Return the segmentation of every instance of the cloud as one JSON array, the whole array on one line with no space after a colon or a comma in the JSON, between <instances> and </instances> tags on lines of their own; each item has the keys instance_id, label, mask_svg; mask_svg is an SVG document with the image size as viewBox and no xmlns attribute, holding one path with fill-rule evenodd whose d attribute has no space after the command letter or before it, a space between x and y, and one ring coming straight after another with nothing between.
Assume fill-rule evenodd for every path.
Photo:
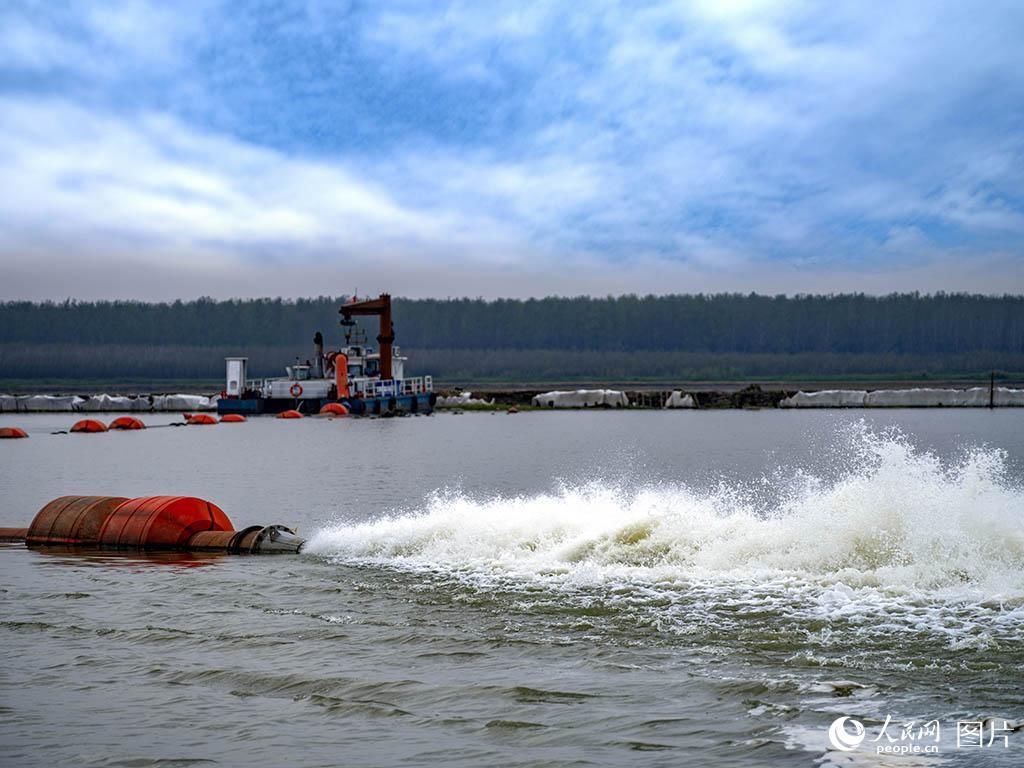
<instances>
[{"instance_id":1,"label":"cloud","mask_svg":"<svg viewBox=\"0 0 1024 768\"><path fill-rule=\"evenodd\" d=\"M1001 291L1024 271L1024 125L1022 121L1024 54L1016 39L1024 14L1018 3L992 1L981 12L956 3L908 2L887 9L885 24L863 3L739 2L557 3L471 3L325 7L312 0L304 5L195 3L182 10L141 2L0 11L0 273L7 296L44 291L57 265L76 272L116 264L177 269L236 285L260 275L267 294L291 284L298 293L319 293L318 263L328 272L340 264L399 283L410 275L415 292L430 284L444 295L639 290L788 290L858 290L889 285ZM126 291L146 291L146 274L128 279ZM285 273L301 264L309 287Z\"/></svg>"},{"instance_id":2,"label":"cloud","mask_svg":"<svg viewBox=\"0 0 1024 768\"><path fill-rule=\"evenodd\" d=\"M280 244L280 261L287 261L290 250L308 253L340 247L350 250L386 250L405 243L433 248L460 243L459 231L498 234L493 221L460 219L457 213L415 210L398 205L388 192L339 165L295 157L221 136L202 134L162 115L136 115L129 119L101 116L65 103L6 100L0 101L0 160L7 170L0 181L4 217L11 228L38 232L42 238L88 248L91 242L98 250L141 241L158 245L157 253L223 250L241 256L251 246Z\"/></svg>"}]
</instances>

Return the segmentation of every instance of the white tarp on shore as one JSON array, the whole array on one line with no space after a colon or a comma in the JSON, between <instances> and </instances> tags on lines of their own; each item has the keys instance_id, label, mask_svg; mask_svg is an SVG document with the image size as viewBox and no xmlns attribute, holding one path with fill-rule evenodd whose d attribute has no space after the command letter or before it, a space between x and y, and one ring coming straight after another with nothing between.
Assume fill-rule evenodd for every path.
<instances>
[{"instance_id":1,"label":"white tarp on shore","mask_svg":"<svg viewBox=\"0 0 1024 768\"><path fill-rule=\"evenodd\" d=\"M153 411L193 411L216 410L218 397L207 397L200 395L178 394L153 396Z\"/></svg>"},{"instance_id":2,"label":"white tarp on shore","mask_svg":"<svg viewBox=\"0 0 1024 768\"><path fill-rule=\"evenodd\" d=\"M867 392L862 390L824 390L813 392L800 392L779 402L779 406L783 408L825 408L864 407Z\"/></svg>"},{"instance_id":3,"label":"white tarp on shore","mask_svg":"<svg viewBox=\"0 0 1024 768\"><path fill-rule=\"evenodd\" d=\"M51 396L47 395L15 396L2 395L0 399L0 412L69 412L77 410L79 405L84 401L80 398L73 396Z\"/></svg>"},{"instance_id":4,"label":"white tarp on shore","mask_svg":"<svg viewBox=\"0 0 1024 768\"><path fill-rule=\"evenodd\" d=\"M99 394L85 398L73 396L31 395L22 396L0 395L0 413L65 412L138 412L159 411L203 411L216 409L217 397L209 397L183 394L133 397Z\"/></svg>"},{"instance_id":5,"label":"white tarp on shore","mask_svg":"<svg viewBox=\"0 0 1024 768\"><path fill-rule=\"evenodd\" d=\"M446 396L439 396L436 401L435 408L453 408L469 406L494 405L494 399L488 400L481 398L473 398L471 392L464 392L459 394Z\"/></svg>"},{"instance_id":6,"label":"white tarp on shore","mask_svg":"<svg viewBox=\"0 0 1024 768\"><path fill-rule=\"evenodd\" d=\"M536 395L532 400L532 405L541 407L558 408L579 408L604 406L609 407L627 407L630 402L623 391L598 389L596 390L555 391Z\"/></svg>"},{"instance_id":7,"label":"white tarp on shore","mask_svg":"<svg viewBox=\"0 0 1024 768\"><path fill-rule=\"evenodd\" d=\"M879 390L868 393L865 404L869 407L972 407L988 406L989 401L988 389L976 388L964 390L925 388L903 390Z\"/></svg>"},{"instance_id":8,"label":"white tarp on shore","mask_svg":"<svg viewBox=\"0 0 1024 768\"><path fill-rule=\"evenodd\" d=\"M995 390L994 404L997 406L1010 407L1024 407L1024 389L1013 389L1000 387Z\"/></svg>"},{"instance_id":9,"label":"white tarp on shore","mask_svg":"<svg viewBox=\"0 0 1024 768\"><path fill-rule=\"evenodd\" d=\"M101 394L89 397L80 403L76 410L87 412L130 412L149 411L153 408L148 397L113 396L105 394Z\"/></svg>"},{"instance_id":10,"label":"white tarp on shore","mask_svg":"<svg viewBox=\"0 0 1024 768\"><path fill-rule=\"evenodd\" d=\"M783 399L779 404L781 408L862 407L988 407L991 394L986 386L965 389L918 388L897 390L877 390L869 392L857 390L826 390L815 392L799 392L791 397ZM999 387L994 390L994 405L998 407L1024 407L1024 391Z\"/></svg>"},{"instance_id":11,"label":"white tarp on shore","mask_svg":"<svg viewBox=\"0 0 1024 768\"><path fill-rule=\"evenodd\" d=\"M691 394L683 394L681 391L677 390L672 392L666 401L664 407L671 409L691 409L696 407L696 402Z\"/></svg>"}]
</instances>

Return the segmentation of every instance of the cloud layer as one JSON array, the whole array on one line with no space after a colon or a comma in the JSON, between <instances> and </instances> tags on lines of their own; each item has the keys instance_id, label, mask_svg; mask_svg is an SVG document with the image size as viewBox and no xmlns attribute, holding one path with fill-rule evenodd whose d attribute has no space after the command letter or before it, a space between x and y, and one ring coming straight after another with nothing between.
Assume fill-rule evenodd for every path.
<instances>
[{"instance_id":1,"label":"cloud layer","mask_svg":"<svg viewBox=\"0 0 1024 768\"><path fill-rule=\"evenodd\" d=\"M641 291L1024 290L1024 47L1024 9L1017 3L900 2L882 9L861 3L718 2L474 4L188 4L185 10L134 2L65 7L15 3L0 14L0 298L306 294L385 290L412 295L517 295Z\"/></svg>"}]
</instances>

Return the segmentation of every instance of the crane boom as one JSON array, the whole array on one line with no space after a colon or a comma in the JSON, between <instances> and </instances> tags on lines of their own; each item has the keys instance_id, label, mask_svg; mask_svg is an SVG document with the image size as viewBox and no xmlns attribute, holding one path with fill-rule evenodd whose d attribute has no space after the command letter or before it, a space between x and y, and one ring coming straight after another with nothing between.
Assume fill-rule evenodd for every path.
<instances>
[{"instance_id":1,"label":"crane boom","mask_svg":"<svg viewBox=\"0 0 1024 768\"><path fill-rule=\"evenodd\" d=\"M391 316L391 296L385 292L375 299L358 300L354 299L342 305L339 311L343 316L342 325L352 325L352 316L378 316L380 320L380 331L376 338L379 346L381 379L386 380L392 379L392 346L395 339L394 328Z\"/></svg>"}]
</instances>

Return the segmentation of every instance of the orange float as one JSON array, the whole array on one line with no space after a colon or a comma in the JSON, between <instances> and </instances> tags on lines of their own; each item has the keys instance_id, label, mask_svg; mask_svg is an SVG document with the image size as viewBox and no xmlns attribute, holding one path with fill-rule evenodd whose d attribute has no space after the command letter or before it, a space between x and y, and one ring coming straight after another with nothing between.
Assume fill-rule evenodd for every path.
<instances>
[{"instance_id":1,"label":"orange float","mask_svg":"<svg viewBox=\"0 0 1024 768\"><path fill-rule=\"evenodd\" d=\"M32 521L25 540L28 545L72 545L87 546L96 544L103 524L116 507L129 499L123 497L89 496L63 496L52 501L42 508Z\"/></svg>"},{"instance_id":2,"label":"orange float","mask_svg":"<svg viewBox=\"0 0 1024 768\"><path fill-rule=\"evenodd\" d=\"M214 504L195 497L167 496L132 498L117 506L105 520L97 538L98 545L106 547L137 549L174 549L184 547L194 534L201 531L229 531L233 529L231 522L222 510Z\"/></svg>"},{"instance_id":3,"label":"orange float","mask_svg":"<svg viewBox=\"0 0 1024 768\"><path fill-rule=\"evenodd\" d=\"M109 424L109 429L114 430L134 430L143 429L147 426L139 418L128 416L123 416L115 419Z\"/></svg>"},{"instance_id":4,"label":"orange float","mask_svg":"<svg viewBox=\"0 0 1024 768\"><path fill-rule=\"evenodd\" d=\"M277 414L276 418L283 419L298 419L303 418L303 414L296 410L287 410Z\"/></svg>"},{"instance_id":5,"label":"orange float","mask_svg":"<svg viewBox=\"0 0 1024 768\"><path fill-rule=\"evenodd\" d=\"M322 415L347 416L349 412L347 408L342 403L332 403L334 402L325 404L318 412Z\"/></svg>"},{"instance_id":6,"label":"orange float","mask_svg":"<svg viewBox=\"0 0 1024 768\"><path fill-rule=\"evenodd\" d=\"M70 432L75 433L92 433L107 432L107 426L101 421L94 419L84 419L77 422L71 427Z\"/></svg>"},{"instance_id":7,"label":"orange float","mask_svg":"<svg viewBox=\"0 0 1024 768\"><path fill-rule=\"evenodd\" d=\"M246 416L239 414L226 414L220 418L220 423L237 423L246 422Z\"/></svg>"},{"instance_id":8,"label":"orange float","mask_svg":"<svg viewBox=\"0 0 1024 768\"><path fill-rule=\"evenodd\" d=\"M190 414L186 415L187 424L192 425L204 425L217 424L218 422L216 418L210 414L202 413L198 414Z\"/></svg>"},{"instance_id":9,"label":"orange float","mask_svg":"<svg viewBox=\"0 0 1024 768\"><path fill-rule=\"evenodd\" d=\"M0 430L0 439L9 439L28 438L27 434L23 429L15 427L2 427Z\"/></svg>"}]
</instances>

